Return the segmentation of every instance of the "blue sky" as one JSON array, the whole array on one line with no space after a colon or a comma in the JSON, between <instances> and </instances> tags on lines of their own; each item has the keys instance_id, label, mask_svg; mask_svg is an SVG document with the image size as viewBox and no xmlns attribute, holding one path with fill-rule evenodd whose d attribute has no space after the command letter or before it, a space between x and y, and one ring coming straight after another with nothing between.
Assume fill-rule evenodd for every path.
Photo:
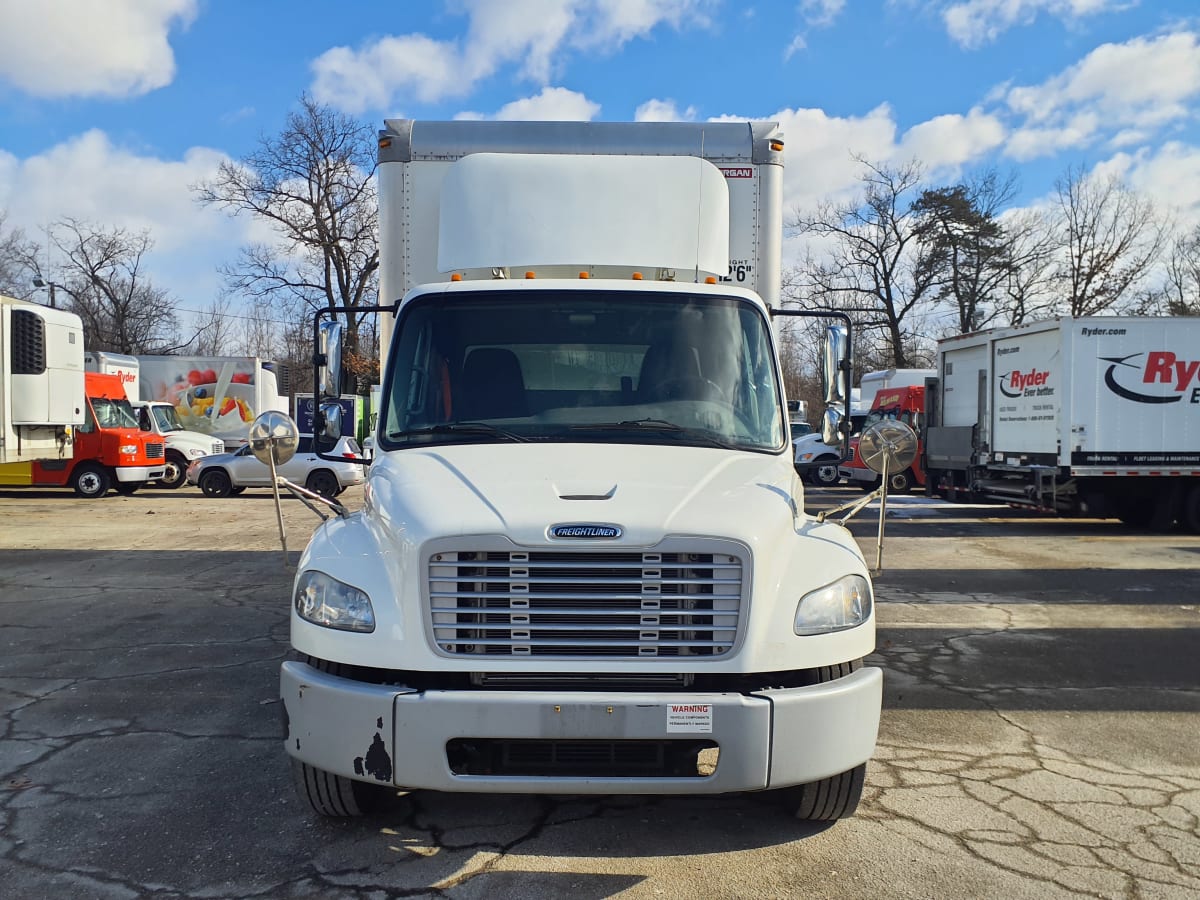
<instances>
[{"instance_id":1,"label":"blue sky","mask_svg":"<svg viewBox=\"0 0 1200 900\"><path fill-rule=\"evenodd\" d=\"M157 243L147 261L157 280L188 310L211 303L219 286L216 266L234 261L239 244L265 236L257 225L198 207L189 188L225 159L241 157L278 128L303 91L375 126L386 116L597 119L778 119L787 137L786 198L795 207L854 191L857 173L852 153L885 163L920 158L934 180L947 181L989 165L1018 174L1021 204L1039 203L1069 165L1118 173L1184 222L1200 220L1200 9L1195 0L712 0L367 0L335 6L313 0L0 0L0 212L31 235L61 216L151 231Z\"/></svg>"}]
</instances>

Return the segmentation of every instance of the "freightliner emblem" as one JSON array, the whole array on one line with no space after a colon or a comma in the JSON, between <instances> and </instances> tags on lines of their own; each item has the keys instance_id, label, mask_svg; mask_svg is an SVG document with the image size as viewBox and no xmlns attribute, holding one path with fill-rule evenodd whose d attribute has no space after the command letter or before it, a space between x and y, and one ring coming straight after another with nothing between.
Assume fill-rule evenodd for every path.
<instances>
[{"instance_id":1,"label":"freightliner emblem","mask_svg":"<svg viewBox=\"0 0 1200 900\"><path fill-rule=\"evenodd\" d=\"M603 524L585 523L571 523L550 526L550 537L565 539L613 539L620 538L624 532L619 526Z\"/></svg>"}]
</instances>

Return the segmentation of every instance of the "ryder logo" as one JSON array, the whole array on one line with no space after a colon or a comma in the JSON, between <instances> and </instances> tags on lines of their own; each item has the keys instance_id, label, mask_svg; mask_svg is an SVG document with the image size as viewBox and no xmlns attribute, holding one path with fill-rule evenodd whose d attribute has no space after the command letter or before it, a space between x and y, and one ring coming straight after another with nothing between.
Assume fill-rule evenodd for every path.
<instances>
[{"instance_id":1,"label":"ryder logo","mask_svg":"<svg viewBox=\"0 0 1200 900\"><path fill-rule=\"evenodd\" d=\"M1184 397L1184 392L1195 383L1200 384L1200 360L1180 360L1175 353L1168 351L1147 352L1144 364L1129 362L1142 354L1138 353L1119 358L1099 357L1103 361L1111 363L1104 375L1105 386L1116 395L1135 402L1150 404L1162 404L1180 402ZM1119 383L1117 376L1118 366L1141 371L1141 383L1147 385L1168 385L1172 391L1167 394L1149 394L1134 390ZM1193 386L1188 402L1200 404L1200 386Z\"/></svg>"},{"instance_id":2,"label":"ryder logo","mask_svg":"<svg viewBox=\"0 0 1200 900\"><path fill-rule=\"evenodd\" d=\"M1050 375L1049 371L1031 369L1027 371L1014 370L1000 376L999 389L1004 396L1011 398L1052 395L1054 391L1054 387L1049 387L1046 383Z\"/></svg>"}]
</instances>

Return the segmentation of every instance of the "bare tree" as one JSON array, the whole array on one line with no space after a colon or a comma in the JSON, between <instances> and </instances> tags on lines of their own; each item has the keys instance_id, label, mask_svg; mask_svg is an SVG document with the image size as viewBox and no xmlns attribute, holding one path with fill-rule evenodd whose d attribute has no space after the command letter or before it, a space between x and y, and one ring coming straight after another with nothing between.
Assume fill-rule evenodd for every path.
<instances>
[{"instance_id":1,"label":"bare tree","mask_svg":"<svg viewBox=\"0 0 1200 900\"><path fill-rule=\"evenodd\" d=\"M934 278L939 284L936 298L952 308L956 321L955 333L966 333L982 328L1000 313L999 296L1013 266L1008 237L998 218L1000 211L1015 195L1015 175L1003 179L993 170L987 170L978 176L949 187L924 190L912 207L927 227L923 231L929 265L935 271Z\"/></svg>"},{"instance_id":2,"label":"bare tree","mask_svg":"<svg viewBox=\"0 0 1200 900\"><path fill-rule=\"evenodd\" d=\"M7 211L0 209L0 293L10 296L24 299L30 296L32 281L28 261L37 259L38 249L37 245L26 237L21 228L7 228Z\"/></svg>"},{"instance_id":3,"label":"bare tree","mask_svg":"<svg viewBox=\"0 0 1200 900\"><path fill-rule=\"evenodd\" d=\"M1084 173L1081 168L1071 168L1056 181L1057 209L1064 253L1055 276L1071 316L1091 315L1114 307L1142 282L1160 255L1165 241L1165 229L1158 220L1152 202L1129 189L1118 176L1100 177Z\"/></svg>"},{"instance_id":4,"label":"bare tree","mask_svg":"<svg viewBox=\"0 0 1200 900\"><path fill-rule=\"evenodd\" d=\"M144 259L155 244L147 231L133 233L118 227L106 227L68 218L48 227L47 236L61 261L53 273L44 271L36 255L26 258L25 264L32 276L54 284L63 304L83 319L85 345L92 350L136 354L170 353L179 350L189 342L181 341L174 302L166 290L155 286L144 270Z\"/></svg>"},{"instance_id":5,"label":"bare tree","mask_svg":"<svg viewBox=\"0 0 1200 900\"><path fill-rule=\"evenodd\" d=\"M1055 252L1058 245L1054 230L1042 211L1035 209L1024 209L1002 217L1008 241L1010 264L1001 290L1002 318L1012 325L1035 321L1053 314L1058 304L1055 286Z\"/></svg>"},{"instance_id":6,"label":"bare tree","mask_svg":"<svg viewBox=\"0 0 1200 900\"><path fill-rule=\"evenodd\" d=\"M869 332L882 333L887 367L907 368L921 336L913 320L920 317L921 306L932 301L938 274L921 239L926 226L912 210L912 202L920 189L924 171L915 161L893 169L855 157L863 166L863 192L857 200L842 204L822 204L814 212L796 214L787 224L797 232L819 240L826 256L811 256L801 265L798 292L801 304L814 308L838 308L856 312L859 326Z\"/></svg>"},{"instance_id":7,"label":"bare tree","mask_svg":"<svg viewBox=\"0 0 1200 900\"><path fill-rule=\"evenodd\" d=\"M223 163L214 178L195 187L199 201L225 209L233 215L248 213L269 223L279 237L274 245L259 244L245 247L237 264L224 268L229 288L271 307L282 317L324 307L373 305L377 295L378 244L377 205L374 183L376 137L373 130L303 95L298 110L288 116L284 129L276 136L263 138L255 151L240 161ZM364 315L357 315L348 332L352 343Z\"/></svg>"},{"instance_id":8,"label":"bare tree","mask_svg":"<svg viewBox=\"0 0 1200 900\"><path fill-rule=\"evenodd\" d=\"M1161 286L1143 296L1138 304L1127 311L1142 314L1163 314L1181 316L1200 316L1200 224L1188 231L1177 236L1171 245L1164 267L1164 274Z\"/></svg>"},{"instance_id":9,"label":"bare tree","mask_svg":"<svg viewBox=\"0 0 1200 900\"><path fill-rule=\"evenodd\" d=\"M187 352L202 356L218 356L224 354L237 330L238 319L232 311L232 300L226 292L209 303L206 308L194 314L192 321L194 336Z\"/></svg>"}]
</instances>

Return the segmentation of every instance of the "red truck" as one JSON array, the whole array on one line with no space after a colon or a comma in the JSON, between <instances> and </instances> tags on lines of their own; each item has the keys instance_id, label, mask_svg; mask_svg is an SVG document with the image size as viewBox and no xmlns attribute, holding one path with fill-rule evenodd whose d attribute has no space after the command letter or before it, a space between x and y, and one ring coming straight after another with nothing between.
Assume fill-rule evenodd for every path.
<instances>
[{"instance_id":1,"label":"red truck","mask_svg":"<svg viewBox=\"0 0 1200 900\"><path fill-rule=\"evenodd\" d=\"M125 495L131 494L151 480L163 478L165 473L165 446L161 436L141 432L120 376L88 372L84 376L84 423L73 428L71 456L0 465L0 484L6 486L71 487L82 497L102 497L112 488Z\"/></svg>"},{"instance_id":2,"label":"red truck","mask_svg":"<svg viewBox=\"0 0 1200 900\"><path fill-rule=\"evenodd\" d=\"M924 449L920 441L922 433L922 421L925 410L925 387L909 385L878 390L863 426L865 428L883 419L895 419L911 427L918 437L918 447L916 459L908 469L889 475L889 493L906 493L915 486L924 486L926 478L923 465ZM868 493L880 486L881 476L866 466L858 450L858 439L851 439L851 457L839 466L839 475Z\"/></svg>"}]
</instances>

